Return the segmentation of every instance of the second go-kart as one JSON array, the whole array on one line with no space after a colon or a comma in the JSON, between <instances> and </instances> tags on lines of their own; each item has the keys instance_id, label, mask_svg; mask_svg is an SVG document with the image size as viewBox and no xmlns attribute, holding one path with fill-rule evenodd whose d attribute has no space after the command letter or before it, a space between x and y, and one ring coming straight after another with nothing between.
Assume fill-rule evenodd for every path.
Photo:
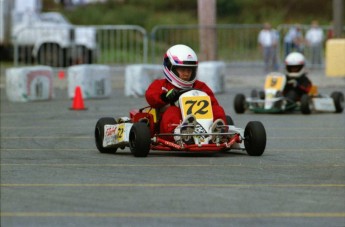
<instances>
[{"instance_id":1,"label":"second go-kart","mask_svg":"<svg viewBox=\"0 0 345 227\"><path fill-rule=\"evenodd\" d=\"M319 94L317 86L313 85L311 91L301 97L300 101L296 102L282 95L282 93L286 83L286 78L284 74L276 72L274 72L267 75L266 78L263 91L252 90L250 97L247 97L243 94L237 94L234 99L234 106L235 112L240 114L248 110L255 113L283 113L296 111L300 111L304 114L309 114L313 112L326 112L341 113L344 108L344 96L342 92L337 91L333 92L330 96Z\"/></svg>"},{"instance_id":2,"label":"second go-kart","mask_svg":"<svg viewBox=\"0 0 345 227\"><path fill-rule=\"evenodd\" d=\"M227 115L227 120L226 124L214 125L210 97L204 92L197 90L184 90L180 95L176 105L180 107L183 120L178 126L181 130L179 133L161 133L159 131L160 115L158 110L149 106L136 110L130 111L130 117L121 117L116 119L112 117L105 117L98 120L95 127L95 140L96 146L101 153L115 153L118 148L124 149L125 147L129 147L132 154L137 157L146 157L150 150L175 151L196 152L216 152L234 150L246 151L249 156L261 156L264 152L266 145L266 132L262 123L258 121L249 121L244 129L235 126L231 117ZM188 119L192 117L194 121L189 123ZM167 138L175 137L173 141ZM184 128L190 130L183 130Z\"/></svg>"}]
</instances>

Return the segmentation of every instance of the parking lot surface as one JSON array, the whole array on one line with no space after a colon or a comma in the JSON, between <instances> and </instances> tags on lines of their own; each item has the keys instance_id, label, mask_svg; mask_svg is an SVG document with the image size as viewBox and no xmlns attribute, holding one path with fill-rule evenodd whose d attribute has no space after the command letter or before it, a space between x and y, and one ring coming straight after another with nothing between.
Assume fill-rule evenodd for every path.
<instances>
[{"instance_id":1,"label":"parking lot surface","mask_svg":"<svg viewBox=\"0 0 345 227\"><path fill-rule=\"evenodd\" d=\"M99 118L109 116L113 117L128 116L129 109L147 106L144 98L124 97L122 84L116 82L110 98L102 99L84 100L87 110L81 111L69 110L73 101L67 98L66 81L56 81L61 84L55 88L55 99L48 101L21 103L9 102L6 97L5 86L1 86L1 110L0 114L1 154L1 226L268 226L345 226L345 114L319 113L304 115L299 113L274 115L246 113L241 115L235 114L233 107L233 98L238 93L250 94L251 88L263 86L264 77L251 75L238 70L226 78L225 93L217 94L217 98L228 114L232 116L236 126L244 128L249 121L260 121L264 124L267 134L267 144L265 152L262 157L250 157L244 152L232 151L210 155L155 151L151 151L147 158L134 158L128 149L118 150L116 154L102 154L97 151L93 136L95 124ZM314 76L317 83L324 82L318 91L328 94L336 90L345 92L344 80L325 78L320 75ZM114 81L122 81L120 77Z\"/></svg>"}]
</instances>

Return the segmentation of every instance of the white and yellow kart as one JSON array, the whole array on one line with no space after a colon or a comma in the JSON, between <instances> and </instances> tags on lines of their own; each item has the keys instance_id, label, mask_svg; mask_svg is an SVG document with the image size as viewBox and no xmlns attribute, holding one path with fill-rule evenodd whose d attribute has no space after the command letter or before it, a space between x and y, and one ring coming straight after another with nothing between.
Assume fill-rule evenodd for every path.
<instances>
[{"instance_id":1,"label":"white and yellow kart","mask_svg":"<svg viewBox=\"0 0 345 227\"><path fill-rule=\"evenodd\" d=\"M246 151L248 155L255 156L261 156L265 150L266 142L266 132L262 123L258 121L252 121L248 123L244 129L235 126L230 116L227 116L227 120L226 125L220 125L217 133L211 131L211 126L213 123L213 115L210 98L206 93L198 90L184 90L180 95L176 105L180 107L184 123L176 126L181 128L193 126L186 124L185 120L188 116L193 115L196 121L192 132L176 133L163 133L159 132L160 117L159 110L149 107L130 111L130 117L121 117L116 119L112 117L107 117L99 119L95 127L95 140L96 146L101 153L115 153L118 148L124 149L125 147L129 147L132 154L137 157L146 157L150 150L177 151L210 153L215 152L234 150ZM183 140L175 141L169 140L168 137L179 137ZM189 138L187 144L186 139ZM192 142L189 141L192 137Z\"/></svg>"},{"instance_id":2,"label":"white and yellow kart","mask_svg":"<svg viewBox=\"0 0 345 227\"><path fill-rule=\"evenodd\" d=\"M248 110L257 113L283 113L296 111L300 111L304 114L309 114L313 112L326 112L341 113L344 108L344 94L338 91L333 92L330 96L319 94L317 86L314 85L309 93L302 96L299 102L295 102L282 95L282 93L286 83L286 78L284 74L276 72L274 72L267 75L266 78L263 91L252 90L251 96L246 98L244 94L237 94L234 99L234 106L235 112L241 114Z\"/></svg>"}]
</instances>

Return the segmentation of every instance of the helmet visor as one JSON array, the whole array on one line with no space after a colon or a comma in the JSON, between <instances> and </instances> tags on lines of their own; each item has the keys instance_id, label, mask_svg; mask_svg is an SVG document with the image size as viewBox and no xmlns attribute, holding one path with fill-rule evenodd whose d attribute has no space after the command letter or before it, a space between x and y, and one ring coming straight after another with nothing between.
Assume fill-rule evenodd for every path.
<instances>
[{"instance_id":1,"label":"helmet visor","mask_svg":"<svg viewBox=\"0 0 345 227\"><path fill-rule=\"evenodd\" d=\"M193 66L174 66L173 65L172 70L177 77L184 81L193 81L195 79L196 75L196 71L197 67Z\"/></svg>"},{"instance_id":2,"label":"helmet visor","mask_svg":"<svg viewBox=\"0 0 345 227\"><path fill-rule=\"evenodd\" d=\"M301 71L303 67L303 65L287 65L286 68L287 72L292 73L297 73Z\"/></svg>"}]
</instances>

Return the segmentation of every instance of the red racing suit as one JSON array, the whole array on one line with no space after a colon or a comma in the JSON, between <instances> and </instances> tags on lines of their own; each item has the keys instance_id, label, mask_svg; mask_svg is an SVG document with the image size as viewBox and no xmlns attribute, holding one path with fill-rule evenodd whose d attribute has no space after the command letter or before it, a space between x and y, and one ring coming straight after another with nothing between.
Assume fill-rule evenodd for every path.
<instances>
[{"instance_id":1,"label":"red racing suit","mask_svg":"<svg viewBox=\"0 0 345 227\"><path fill-rule=\"evenodd\" d=\"M179 107L164 102L161 98L162 93L165 93L171 89L175 89L182 90L172 85L167 79L159 79L154 81L153 81L146 91L145 96L148 103L151 107L159 109L165 109L161 116L160 129L160 133L172 133L176 127L176 125L180 124L182 120L182 116ZM226 123L226 117L224 109L220 106L212 90L203 82L196 80L193 86L193 88L203 91L208 94L211 100L212 107L214 120L219 119L223 119ZM169 140L173 139L171 137Z\"/></svg>"}]
</instances>

